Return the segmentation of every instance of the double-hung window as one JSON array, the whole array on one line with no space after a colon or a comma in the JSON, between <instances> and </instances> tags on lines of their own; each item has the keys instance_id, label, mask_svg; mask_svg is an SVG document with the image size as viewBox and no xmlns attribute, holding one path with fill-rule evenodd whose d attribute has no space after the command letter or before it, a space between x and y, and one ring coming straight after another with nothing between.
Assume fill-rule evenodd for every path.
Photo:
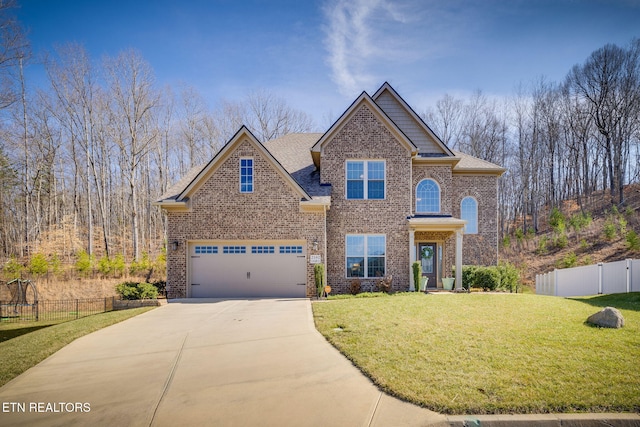
<instances>
[{"instance_id":1,"label":"double-hung window","mask_svg":"<svg viewBox=\"0 0 640 427\"><path fill-rule=\"evenodd\" d=\"M253 193L253 183L254 175L253 158L240 158L240 193Z\"/></svg>"},{"instance_id":2,"label":"double-hung window","mask_svg":"<svg viewBox=\"0 0 640 427\"><path fill-rule=\"evenodd\" d=\"M385 275L386 255L386 235L346 235L346 276L350 278L353 277L369 278L382 277Z\"/></svg>"},{"instance_id":3,"label":"double-hung window","mask_svg":"<svg viewBox=\"0 0 640 427\"><path fill-rule=\"evenodd\" d=\"M380 160L370 161L359 160L357 161L346 161L346 199L385 199L385 162Z\"/></svg>"}]
</instances>

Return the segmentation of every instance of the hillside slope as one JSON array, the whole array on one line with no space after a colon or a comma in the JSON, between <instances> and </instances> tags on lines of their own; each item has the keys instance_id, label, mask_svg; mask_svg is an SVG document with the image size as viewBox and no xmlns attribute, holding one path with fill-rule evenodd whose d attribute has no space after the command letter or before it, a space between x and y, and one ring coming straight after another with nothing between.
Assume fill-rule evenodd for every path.
<instances>
[{"instance_id":1,"label":"hillside slope","mask_svg":"<svg viewBox=\"0 0 640 427\"><path fill-rule=\"evenodd\" d=\"M633 258L640 258L640 194L640 183L625 188L626 205L622 211L611 204L607 193L600 193L593 196L582 213L574 200L563 203L560 210L562 215L554 214L549 209L540 221L538 234L514 232L503 240L499 254L500 260L509 262L520 268L524 285L535 288L535 276L559 268L565 268L602 262L610 262Z\"/></svg>"}]
</instances>

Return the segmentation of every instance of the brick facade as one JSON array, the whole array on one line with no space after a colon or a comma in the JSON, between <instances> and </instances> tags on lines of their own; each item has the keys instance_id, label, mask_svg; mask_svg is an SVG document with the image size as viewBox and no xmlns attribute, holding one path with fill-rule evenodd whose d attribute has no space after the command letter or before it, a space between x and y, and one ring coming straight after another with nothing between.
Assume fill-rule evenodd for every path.
<instances>
[{"instance_id":1,"label":"brick facade","mask_svg":"<svg viewBox=\"0 0 640 427\"><path fill-rule=\"evenodd\" d=\"M411 213L411 193L407 191L411 178L411 154L391 133L388 129L372 112L367 106L363 105L323 148L321 174L321 181L332 185L331 206L327 216L327 239L329 243L327 258L327 281L339 293L347 293L352 279L346 278L345 241L347 234L386 234L386 274L394 276L392 286L394 290L406 289L409 279L409 260L408 256L409 236L406 219ZM346 160L386 160L386 196L384 200L347 200L345 182ZM370 290L375 289L376 279L362 279L363 289Z\"/></svg>"},{"instance_id":2,"label":"brick facade","mask_svg":"<svg viewBox=\"0 0 640 427\"><path fill-rule=\"evenodd\" d=\"M168 212L168 242L179 242L178 251L169 250L167 254L167 267L168 298L181 298L187 296L188 274L187 262L188 258L188 242L202 240L305 240L307 244L307 255L320 254L324 244L324 212L300 212L300 196L282 176L276 172L273 166L251 142L247 140L241 142L208 180L195 192L190 200L191 208L189 212ZM239 162L241 157L250 157L254 159L254 191L250 193L239 193ZM307 296L314 295L313 265L307 264ZM313 246L314 241L318 242L318 249L314 251Z\"/></svg>"},{"instance_id":3,"label":"brick facade","mask_svg":"<svg viewBox=\"0 0 640 427\"><path fill-rule=\"evenodd\" d=\"M474 197L478 204L478 234L464 234L463 259L463 264L495 265L497 261L498 236L497 197L497 177L488 175L453 175L453 182L454 196L452 202L453 209L452 214L456 217L460 217L460 207L462 199L468 196Z\"/></svg>"},{"instance_id":4,"label":"brick facade","mask_svg":"<svg viewBox=\"0 0 640 427\"><path fill-rule=\"evenodd\" d=\"M457 234L462 228L460 205L463 197L472 196L478 203L478 233L463 235L462 264L495 264L497 260L498 234L497 223L497 181L503 169L487 162L449 150L414 114L386 83L379 91L381 103L363 93L328 132L304 146L305 137L292 135L272 142L269 150L250 137L235 139L223 149L224 155L216 159L213 167L195 181L199 187L191 188L189 182L181 184L191 197L180 199L182 192L169 194L157 204L168 207L168 242L179 242L178 249L167 253L167 286L169 298L188 297L189 276L188 257L189 243L198 241L293 240L306 242L307 260L312 255L321 255L326 268L327 282L335 293L348 293L353 279L347 277L346 235L386 235L385 276L393 276L392 289L398 291L411 289L410 261L419 243L436 242L442 249L441 277L453 276L451 268L461 259L456 257ZM347 200L346 195L346 164L348 160L385 161L385 198L378 200ZM440 211L431 216L416 212L416 186L424 179L434 179L440 187ZM239 162L245 156L254 160L254 192L246 194L239 191ZM307 263L307 296L315 295L313 265ZM363 278L361 282L362 290L374 290L379 278ZM421 144L416 145L407 134L420 136ZM312 207L303 209L303 204L310 202ZM280 150L278 163L274 150ZM414 248L410 244L413 235Z\"/></svg>"}]
</instances>

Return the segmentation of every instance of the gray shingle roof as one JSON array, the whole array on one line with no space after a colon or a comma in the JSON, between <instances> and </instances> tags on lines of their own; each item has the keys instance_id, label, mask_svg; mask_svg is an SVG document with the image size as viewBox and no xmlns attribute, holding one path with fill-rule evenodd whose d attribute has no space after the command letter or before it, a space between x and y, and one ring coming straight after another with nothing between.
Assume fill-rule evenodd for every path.
<instances>
[{"instance_id":1,"label":"gray shingle roof","mask_svg":"<svg viewBox=\"0 0 640 427\"><path fill-rule=\"evenodd\" d=\"M330 196L331 186L320 185L320 174L315 167L310 150L323 134L319 133L292 133L264 143L264 145L274 157L305 191L315 199L324 198ZM462 160L454 167L454 171L467 171L498 173L504 172L504 168L494 164L458 151L452 152ZM169 200L175 200L203 169L207 164L194 167L187 172L179 181L174 184L162 195L158 201Z\"/></svg>"},{"instance_id":2,"label":"gray shingle roof","mask_svg":"<svg viewBox=\"0 0 640 427\"><path fill-rule=\"evenodd\" d=\"M195 178L204 168L207 164L202 164L204 165L199 165L192 168L178 181L169 187L165 193L158 199L158 203L164 200L176 200L179 195Z\"/></svg>"},{"instance_id":3,"label":"gray shingle roof","mask_svg":"<svg viewBox=\"0 0 640 427\"><path fill-rule=\"evenodd\" d=\"M320 173L316 169L311 154L311 147L324 135L320 133L292 133L270 141L265 142L264 145L275 158L296 181L314 198L326 196L330 196L330 186L320 186Z\"/></svg>"}]
</instances>

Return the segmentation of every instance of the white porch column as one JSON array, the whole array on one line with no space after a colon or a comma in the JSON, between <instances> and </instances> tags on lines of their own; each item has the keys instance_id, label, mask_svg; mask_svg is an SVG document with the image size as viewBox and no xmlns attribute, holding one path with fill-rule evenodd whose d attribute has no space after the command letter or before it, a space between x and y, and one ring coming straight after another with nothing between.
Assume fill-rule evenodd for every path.
<instances>
[{"instance_id":1,"label":"white porch column","mask_svg":"<svg viewBox=\"0 0 640 427\"><path fill-rule=\"evenodd\" d=\"M415 240L415 230L411 229L410 228L409 252L410 250L409 257L410 280L409 287L409 291L414 291L414 281L412 264L416 261Z\"/></svg>"},{"instance_id":2,"label":"white porch column","mask_svg":"<svg viewBox=\"0 0 640 427\"><path fill-rule=\"evenodd\" d=\"M456 290L463 290L462 283L462 262L463 234L462 230L456 230L456 246L455 269L455 276Z\"/></svg>"}]
</instances>

